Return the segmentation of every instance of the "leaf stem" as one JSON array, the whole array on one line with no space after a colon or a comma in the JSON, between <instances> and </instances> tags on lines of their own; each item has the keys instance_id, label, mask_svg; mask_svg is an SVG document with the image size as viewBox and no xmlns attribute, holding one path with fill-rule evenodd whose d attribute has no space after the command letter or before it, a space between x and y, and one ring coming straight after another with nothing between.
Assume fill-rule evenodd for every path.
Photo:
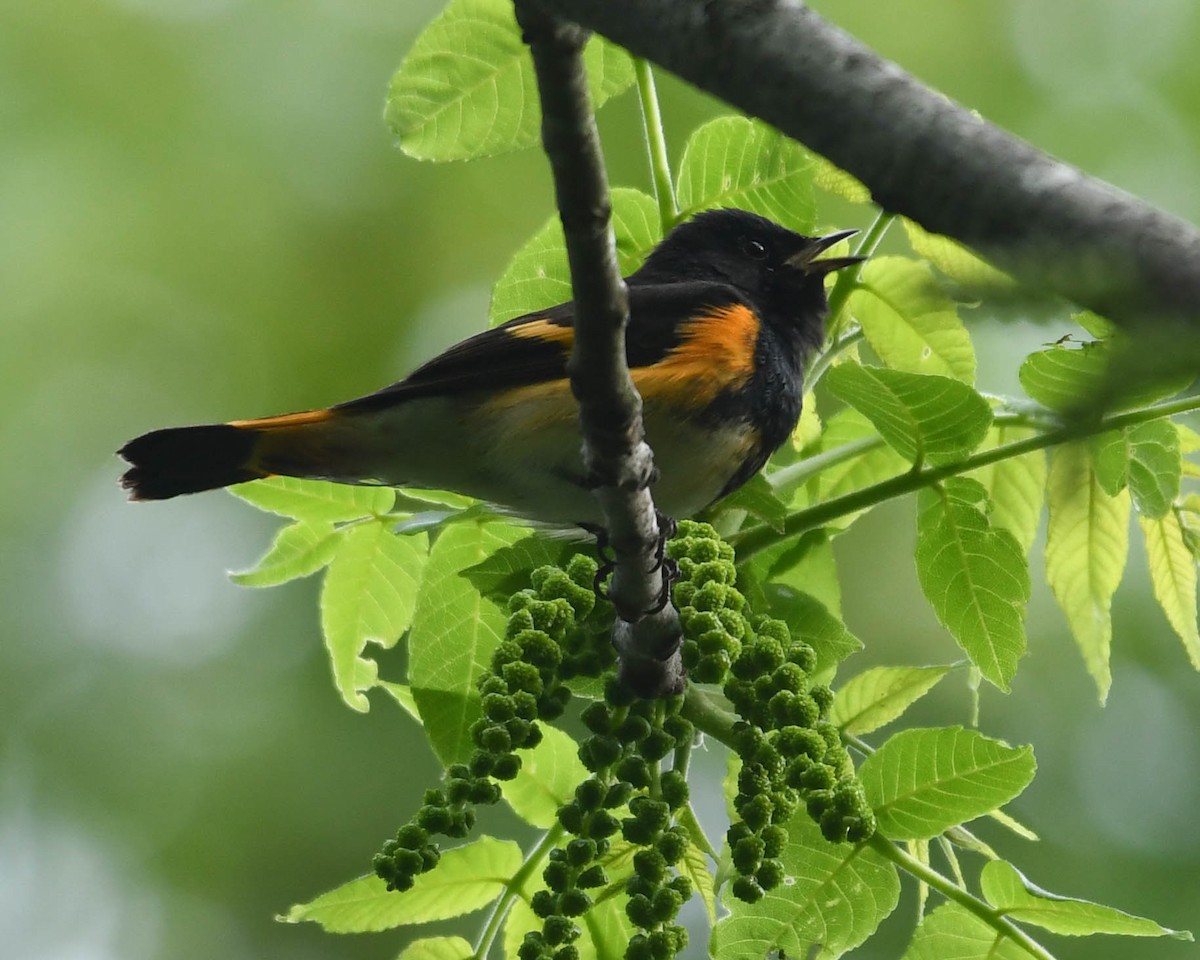
<instances>
[{"instance_id":1,"label":"leaf stem","mask_svg":"<svg viewBox=\"0 0 1200 960\"><path fill-rule=\"evenodd\" d=\"M811 392L833 362L836 357L865 338L865 334L860 327L856 327L831 343L827 349L813 360L805 376L804 386L806 392Z\"/></svg>"},{"instance_id":2,"label":"leaf stem","mask_svg":"<svg viewBox=\"0 0 1200 960\"><path fill-rule=\"evenodd\" d=\"M729 537L737 551L739 565L761 551L805 531L866 508L990 464L1063 443L1146 422L1200 409L1200 396L1189 396L1172 401L1121 413L1108 415L1089 422L1067 424L1038 435L994 447L953 463L910 471L842 496L819 503L790 515L779 530L769 527L757 527Z\"/></svg>"},{"instance_id":3,"label":"leaf stem","mask_svg":"<svg viewBox=\"0 0 1200 960\"><path fill-rule=\"evenodd\" d=\"M539 840L527 855L522 864L507 883L504 890L489 915L480 936L473 954L473 960L485 960L493 946L502 924L517 897L521 896L524 884L545 859L551 849L558 845L566 830L556 822Z\"/></svg>"},{"instance_id":4,"label":"leaf stem","mask_svg":"<svg viewBox=\"0 0 1200 960\"><path fill-rule=\"evenodd\" d=\"M664 235L676 224L679 218L672 181L663 125L652 68L645 59L633 57L637 85L642 113L647 150L655 193L658 204L662 231Z\"/></svg>"},{"instance_id":5,"label":"leaf stem","mask_svg":"<svg viewBox=\"0 0 1200 960\"><path fill-rule=\"evenodd\" d=\"M995 929L999 935L1010 939L1037 960L1054 960L1054 956L993 907L914 857L892 842L877 834L864 843L897 866L949 899L963 907Z\"/></svg>"},{"instance_id":6,"label":"leaf stem","mask_svg":"<svg viewBox=\"0 0 1200 960\"><path fill-rule=\"evenodd\" d=\"M831 331L838 332L840 325L840 314L851 293L858 282L862 267L858 266L840 271L828 299L829 309L829 322ZM864 234L853 255L868 257L874 253L897 215L881 209L873 222Z\"/></svg>"}]
</instances>

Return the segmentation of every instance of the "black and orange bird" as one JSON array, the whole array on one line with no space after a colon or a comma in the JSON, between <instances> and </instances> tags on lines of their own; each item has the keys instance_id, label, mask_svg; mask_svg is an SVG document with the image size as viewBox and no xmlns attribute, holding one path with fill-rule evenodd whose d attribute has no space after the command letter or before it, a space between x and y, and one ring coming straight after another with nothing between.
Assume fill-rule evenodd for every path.
<instances>
[{"instance_id":1,"label":"black and orange bird","mask_svg":"<svg viewBox=\"0 0 1200 960\"><path fill-rule=\"evenodd\" d=\"M450 490L492 503L511 513L546 524L598 526L604 523L583 468L576 405L567 380L566 366L573 340L574 305L570 302L526 315L461 341L390 387L329 408L258 419L156 430L128 442L119 453L131 465L120 481L135 501L164 499L274 475ZM854 230L809 238L747 211L725 209L702 213L672 230L628 280L630 315L625 345L632 378L642 396L645 431L661 476L651 492L660 511L673 518L689 517L747 482L789 436L801 411L803 363L822 344L827 307L825 275L860 262L861 257L820 257Z\"/></svg>"}]
</instances>

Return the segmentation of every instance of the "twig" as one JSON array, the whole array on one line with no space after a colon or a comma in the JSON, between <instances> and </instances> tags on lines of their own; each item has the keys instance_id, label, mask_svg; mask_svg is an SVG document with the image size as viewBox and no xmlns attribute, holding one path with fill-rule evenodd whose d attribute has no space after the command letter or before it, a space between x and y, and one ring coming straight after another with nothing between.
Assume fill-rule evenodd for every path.
<instances>
[{"instance_id":1,"label":"twig","mask_svg":"<svg viewBox=\"0 0 1200 960\"><path fill-rule=\"evenodd\" d=\"M574 342L568 370L579 409L585 467L602 509L615 565L608 592L617 614L613 640L618 652L620 677L638 696L653 697L680 691L683 683L678 615L670 603L651 615L667 585L657 557L659 527L648 486L654 475L653 454L644 440L640 398L630 376L625 355L625 328L628 322L628 294L619 272L611 227L609 194L581 53L588 34L578 26L549 17L533 0L516 0L517 18L533 56L543 114L542 135L555 183L556 200L563 226L575 300Z\"/></svg>"}]
</instances>

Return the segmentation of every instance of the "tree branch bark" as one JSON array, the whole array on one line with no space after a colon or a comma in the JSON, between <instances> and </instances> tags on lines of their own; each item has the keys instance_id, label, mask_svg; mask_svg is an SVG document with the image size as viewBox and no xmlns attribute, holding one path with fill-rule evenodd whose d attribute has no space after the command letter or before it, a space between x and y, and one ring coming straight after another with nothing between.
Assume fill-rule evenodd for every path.
<instances>
[{"instance_id":1,"label":"tree branch bark","mask_svg":"<svg viewBox=\"0 0 1200 960\"><path fill-rule=\"evenodd\" d=\"M970 245L1029 286L1055 291L1131 330L1154 330L1193 339L1200 326L1200 233L1194 227L1060 161L993 126L921 83L794 0L539 0L545 9L593 30L794 137L866 183L878 204Z\"/></svg>"},{"instance_id":2,"label":"tree branch bark","mask_svg":"<svg viewBox=\"0 0 1200 960\"><path fill-rule=\"evenodd\" d=\"M588 32L546 14L530 0L516 0L517 17L533 56L543 114L542 133L555 184L556 200L564 231L575 301L574 343L567 371L579 408L585 466L603 510L610 547L616 560L608 594L618 615L612 639L619 655L619 677L639 696L652 697L681 692L684 677L679 652L681 633L677 613L670 602L652 614L668 584L657 554L660 531L648 486L654 475L653 453L644 441L640 398L630 376L625 355L625 329L628 322L628 293L619 272L611 227L608 187L581 54Z\"/></svg>"}]
</instances>

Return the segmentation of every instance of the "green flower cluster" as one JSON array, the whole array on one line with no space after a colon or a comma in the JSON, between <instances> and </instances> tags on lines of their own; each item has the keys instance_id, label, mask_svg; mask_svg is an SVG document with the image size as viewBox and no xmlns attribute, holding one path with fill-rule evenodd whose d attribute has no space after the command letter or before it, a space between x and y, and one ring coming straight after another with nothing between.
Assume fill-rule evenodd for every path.
<instances>
[{"instance_id":1,"label":"green flower cluster","mask_svg":"<svg viewBox=\"0 0 1200 960\"><path fill-rule=\"evenodd\" d=\"M722 683L747 634L745 597L735 588L736 572L733 548L719 537L712 525L685 519L679 523L676 537L667 544L667 555L677 563L679 576L673 590L673 599L679 612L684 638L681 654L684 665L693 681L703 683Z\"/></svg>"},{"instance_id":2,"label":"green flower cluster","mask_svg":"<svg viewBox=\"0 0 1200 960\"><path fill-rule=\"evenodd\" d=\"M667 551L678 564L680 576L674 594L684 632L683 659L693 681L724 684L724 691L741 719L735 727L742 764L734 806L738 816L727 835L737 877L732 888L736 896L752 903L784 880L780 856L789 836L784 825L802 802L829 841L860 841L874 833L874 818L835 726L825 720L833 698L829 687L809 682L817 660L812 646L791 636L784 622L762 617L750 623L745 597L737 590L733 549L707 524L684 520Z\"/></svg>"},{"instance_id":3,"label":"green flower cluster","mask_svg":"<svg viewBox=\"0 0 1200 960\"><path fill-rule=\"evenodd\" d=\"M595 643L592 633L581 626L596 606L592 585L597 563L584 555L575 555L564 569L548 565L532 572L531 588L513 595L505 637L495 650L489 670L478 679L483 717L470 729L476 748L467 764L454 764L447 768L444 789L427 790L415 818L396 833L373 859L373 869L391 890L409 890L418 875L435 868L441 853L432 839L436 834L457 839L467 836L475 823L475 806L497 803L501 796L499 781L512 780L522 767L518 750L536 747L543 735L537 721L560 717L571 695L562 682L564 676L597 675L605 668L608 643Z\"/></svg>"},{"instance_id":4,"label":"green flower cluster","mask_svg":"<svg viewBox=\"0 0 1200 960\"><path fill-rule=\"evenodd\" d=\"M605 700L593 703L581 715L591 734L580 747L580 757L592 775L577 787L573 799L558 810L559 823L574 837L563 847L553 851L543 877L549 889L536 893L531 905L543 922L543 930L527 932L519 950L520 960L576 960L578 953L572 942L581 934L575 919L592 906L591 890L609 883L602 863L616 833L639 848L633 858L635 874L628 882L627 916L640 930L631 940L626 952L626 960L669 960L686 946L686 930L673 922L681 906L692 894L690 881L672 872L687 850L688 838L682 827L671 824L673 812L688 802L686 778L674 770L659 775L656 764L679 744L690 744L695 732L692 724L678 715L682 699L655 702L634 700L613 678L608 681ZM659 800L645 792L655 784ZM627 806L629 815L619 819L618 812Z\"/></svg>"}]
</instances>

